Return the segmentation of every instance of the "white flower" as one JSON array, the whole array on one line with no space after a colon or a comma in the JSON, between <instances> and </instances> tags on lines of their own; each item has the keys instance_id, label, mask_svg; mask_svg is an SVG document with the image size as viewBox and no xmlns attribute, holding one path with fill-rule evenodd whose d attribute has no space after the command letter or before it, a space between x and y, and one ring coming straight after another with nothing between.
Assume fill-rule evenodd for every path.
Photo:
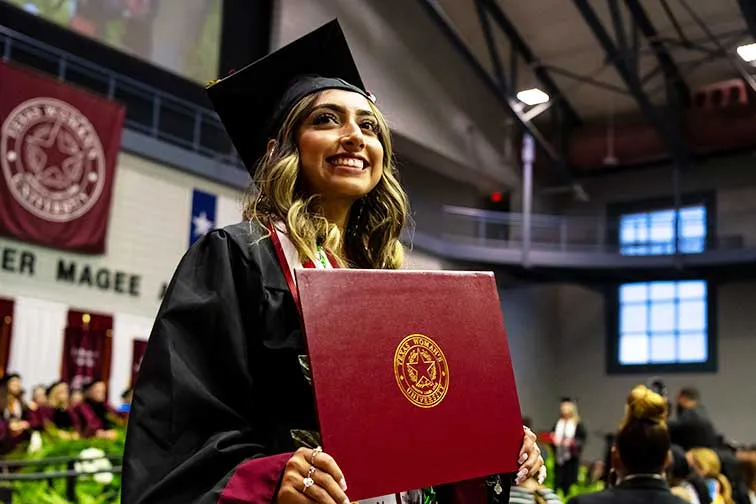
<instances>
[{"instance_id":1,"label":"white flower","mask_svg":"<svg viewBox=\"0 0 756 504\"><path fill-rule=\"evenodd\" d=\"M95 482L106 485L112 483L114 477L112 473L108 472L106 473L100 473L93 475L93 478Z\"/></svg>"},{"instance_id":2,"label":"white flower","mask_svg":"<svg viewBox=\"0 0 756 504\"><path fill-rule=\"evenodd\" d=\"M96 448L87 448L80 453L79 458L84 459L96 459L100 458L105 457L105 453L101 450Z\"/></svg>"},{"instance_id":3,"label":"white flower","mask_svg":"<svg viewBox=\"0 0 756 504\"><path fill-rule=\"evenodd\" d=\"M34 431L31 436L30 442L28 448L28 453L34 453L38 451L42 448L43 443L41 435L38 431Z\"/></svg>"},{"instance_id":4,"label":"white flower","mask_svg":"<svg viewBox=\"0 0 756 504\"><path fill-rule=\"evenodd\" d=\"M113 473L108 471L112 470L112 465L102 450L95 448L89 448L82 451L78 457L83 460L74 464L74 469L80 473L93 473L93 480L101 484L110 484L113 480Z\"/></svg>"}]
</instances>

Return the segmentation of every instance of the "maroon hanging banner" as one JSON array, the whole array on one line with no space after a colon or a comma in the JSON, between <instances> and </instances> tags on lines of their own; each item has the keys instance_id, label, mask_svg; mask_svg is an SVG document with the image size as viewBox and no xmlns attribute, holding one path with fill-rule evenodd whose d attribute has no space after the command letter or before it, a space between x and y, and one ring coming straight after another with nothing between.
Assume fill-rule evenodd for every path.
<instances>
[{"instance_id":1,"label":"maroon hanging banner","mask_svg":"<svg viewBox=\"0 0 756 504\"><path fill-rule=\"evenodd\" d=\"M14 300L8 299L0 298L0 378L6 375L9 360L12 335L14 308Z\"/></svg>"},{"instance_id":2,"label":"maroon hanging banner","mask_svg":"<svg viewBox=\"0 0 756 504\"><path fill-rule=\"evenodd\" d=\"M147 340L134 339L133 342L132 365L132 369L131 380L130 386L132 387L135 385L141 363L148 344Z\"/></svg>"},{"instance_id":3,"label":"maroon hanging banner","mask_svg":"<svg viewBox=\"0 0 756 504\"><path fill-rule=\"evenodd\" d=\"M101 380L107 383L109 379L112 353L112 326L113 320L111 316L88 313L69 309L68 318L68 324L64 332L63 352L61 366L61 379L66 382L75 390L79 390L85 385L96 380Z\"/></svg>"},{"instance_id":4,"label":"maroon hanging banner","mask_svg":"<svg viewBox=\"0 0 756 504\"><path fill-rule=\"evenodd\" d=\"M113 182L126 108L118 103L37 73L0 61L0 234L21 240L59 249L95 254L104 254Z\"/></svg>"}]
</instances>

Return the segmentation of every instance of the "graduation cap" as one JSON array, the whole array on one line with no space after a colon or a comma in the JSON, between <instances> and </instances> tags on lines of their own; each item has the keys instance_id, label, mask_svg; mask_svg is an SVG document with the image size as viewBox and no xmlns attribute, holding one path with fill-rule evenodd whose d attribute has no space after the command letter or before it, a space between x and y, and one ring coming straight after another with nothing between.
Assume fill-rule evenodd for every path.
<instances>
[{"instance_id":1,"label":"graduation cap","mask_svg":"<svg viewBox=\"0 0 756 504\"><path fill-rule=\"evenodd\" d=\"M366 91L342 30L337 20L333 20L308 34L234 73L209 85L207 91L212 104L242 160L249 171L253 170L258 160L265 152L268 139L274 138L290 110L303 98L313 93L328 89L341 89L356 92L374 101L372 94Z\"/></svg>"}]
</instances>

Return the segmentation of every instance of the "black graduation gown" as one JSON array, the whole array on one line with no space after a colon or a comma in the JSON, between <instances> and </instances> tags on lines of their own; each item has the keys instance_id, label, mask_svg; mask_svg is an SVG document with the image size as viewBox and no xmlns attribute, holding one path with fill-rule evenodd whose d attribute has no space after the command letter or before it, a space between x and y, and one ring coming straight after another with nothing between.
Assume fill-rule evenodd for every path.
<instances>
[{"instance_id":1,"label":"black graduation gown","mask_svg":"<svg viewBox=\"0 0 756 504\"><path fill-rule=\"evenodd\" d=\"M122 502L126 504L164 503L271 502L288 453L296 449L291 429L317 430L313 393L298 359L305 354L298 313L267 231L257 223L245 222L211 232L194 244L180 262L159 310L137 380L128 427L123 467ZM258 459L275 454L286 454L279 458Z\"/></svg>"},{"instance_id":2,"label":"black graduation gown","mask_svg":"<svg viewBox=\"0 0 756 504\"><path fill-rule=\"evenodd\" d=\"M170 284L154 324L135 387L128 426L123 466L122 504L232 504L270 504L274 498L285 463L298 446L292 431L317 431L314 394L300 363L306 354L298 312L266 229L255 223L245 222L209 233L192 246L181 261ZM485 501L488 488L483 478L437 488L439 504L478 504ZM503 478L504 496L509 494L509 479Z\"/></svg>"}]
</instances>

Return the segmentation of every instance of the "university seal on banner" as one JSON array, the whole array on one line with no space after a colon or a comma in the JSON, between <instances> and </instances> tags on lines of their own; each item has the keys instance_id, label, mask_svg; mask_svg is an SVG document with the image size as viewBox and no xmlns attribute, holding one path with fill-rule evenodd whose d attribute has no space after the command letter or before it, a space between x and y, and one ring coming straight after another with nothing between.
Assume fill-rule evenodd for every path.
<instances>
[{"instance_id":1,"label":"university seal on banner","mask_svg":"<svg viewBox=\"0 0 756 504\"><path fill-rule=\"evenodd\" d=\"M48 97L41 97L24 101L10 112L0 127L0 165L10 193L22 207L41 219L54 222L69 222L87 213L99 199L105 185L106 163L103 147L95 129L89 120L77 109L64 101Z\"/></svg>"},{"instance_id":2,"label":"university seal on banner","mask_svg":"<svg viewBox=\"0 0 756 504\"><path fill-rule=\"evenodd\" d=\"M447 360L439 345L430 338L421 334L411 334L403 339L399 344L395 352L393 365L397 384L402 393L413 405L423 408L433 408L442 402L447 393L449 385L449 370Z\"/></svg>"}]
</instances>

